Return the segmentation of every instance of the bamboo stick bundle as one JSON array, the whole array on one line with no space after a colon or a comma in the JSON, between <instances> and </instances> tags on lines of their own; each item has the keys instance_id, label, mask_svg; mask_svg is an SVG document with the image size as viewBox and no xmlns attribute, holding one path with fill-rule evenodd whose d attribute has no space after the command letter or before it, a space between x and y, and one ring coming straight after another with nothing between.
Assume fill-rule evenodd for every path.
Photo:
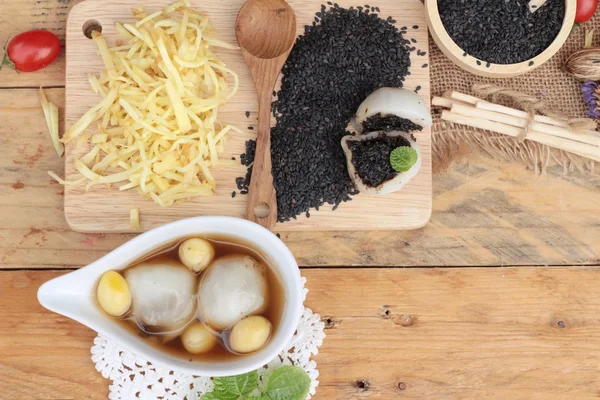
<instances>
[{"instance_id":1,"label":"bamboo stick bundle","mask_svg":"<svg viewBox=\"0 0 600 400\"><path fill-rule=\"evenodd\" d=\"M600 133L587 129L574 131L569 129L567 124L546 116L538 115L532 116L524 111L488 102L473 96L458 92L451 92L442 97L433 97L432 105L447 109L442 112L441 119L445 121L487 130L517 138L534 141L548 146L570 152L600 162Z\"/></svg>"}]
</instances>

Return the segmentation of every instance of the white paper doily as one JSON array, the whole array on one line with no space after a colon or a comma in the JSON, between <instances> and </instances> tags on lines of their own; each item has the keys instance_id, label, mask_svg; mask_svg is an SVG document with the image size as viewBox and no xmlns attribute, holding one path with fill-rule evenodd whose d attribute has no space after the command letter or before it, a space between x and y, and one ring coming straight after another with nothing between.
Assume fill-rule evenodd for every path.
<instances>
[{"instance_id":1,"label":"white paper doily","mask_svg":"<svg viewBox=\"0 0 600 400\"><path fill-rule=\"evenodd\" d=\"M95 339L91 349L92 359L97 369L103 377L112 381L109 387L109 400L196 400L205 392L212 391L213 385L210 377L197 377L160 367L153 366L150 362L120 347L110 340L98 335ZM259 368L259 382L266 382L271 372L279 366L292 364L302 368L307 372L311 379L311 387L308 399L313 395L318 384L318 375L317 364L309 358L317 354L325 336L324 329L324 324L320 319L319 314L314 314L311 309L305 308L297 330L290 342L277 358L268 363L268 368ZM305 287L304 296L309 291ZM307 279L303 278L304 284Z\"/></svg>"}]
</instances>

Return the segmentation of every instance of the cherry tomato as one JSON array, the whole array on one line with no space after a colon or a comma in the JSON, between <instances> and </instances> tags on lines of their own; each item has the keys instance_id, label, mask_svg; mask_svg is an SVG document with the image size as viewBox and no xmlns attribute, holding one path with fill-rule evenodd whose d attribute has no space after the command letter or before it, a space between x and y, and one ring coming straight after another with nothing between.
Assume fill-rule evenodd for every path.
<instances>
[{"instance_id":1,"label":"cherry tomato","mask_svg":"<svg viewBox=\"0 0 600 400\"><path fill-rule=\"evenodd\" d=\"M598 4L598 0L577 0L576 14L575 18L575 22L582 23L588 21L594 14L597 8Z\"/></svg>"},{"instance_id":2,"label":"cherry tomato","mask_svg":"<svg viewBox=\"0 0 600 400\"><path fill-rule=\"evenodd\" d=\"M6 65L18 71L26 72L30 72L38 70L52 63L56 58L60 50L60 42L56 35L50 32L43 30L31 30L17 35L8 42L5 55L0 67Z\"/></svg>"}]
</instances>

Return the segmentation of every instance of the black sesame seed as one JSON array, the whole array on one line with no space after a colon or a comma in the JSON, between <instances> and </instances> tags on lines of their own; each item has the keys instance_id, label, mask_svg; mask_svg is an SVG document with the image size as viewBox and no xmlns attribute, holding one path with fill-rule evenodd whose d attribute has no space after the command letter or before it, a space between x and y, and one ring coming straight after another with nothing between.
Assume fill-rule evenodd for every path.
<instances>
[{"instance_id":1,"label":"black sesame seed","mask_svg":"<svg viewBox=\"0 0 600 400\"><path fill-rule=\"evenodd\" d=\"M530 66L534 65L534 61L531 61L527 64Z\"/></svg>"},{"instance_id":2,"label":"black sesame seed","mask_svg":"<svg viewBox=\"0 0 600 400\"><path fill-rule=\"evenodd\" d=\"M412 28L416 30L417 29L420 27L418 25L414 25Z\"/></svg>"},{"instance_id":3,"label":"black sesame seed","mask_svg":"<svg viewBox=\"0 0 600 400\"><path fill-rule=\"evenodd\" d=\"M245 112L246 118L249 118L250 116L250 112L248 111Z\"/></svg>"},{"instance_id":4,"label":"black sesame seed","mask_svg":"<svg viewBox=\"0 0 600 400\"><path fill-rule=\"evenodd\" d=\"M476 61L477 65L481 65L481 61L478 60Z\"/></svg>"},{"instance_id":5,"label":"black sesame seed","mask_svg":"<svg viewBox=\"0 0 600 400\"><path fill-rule=\"evenodd\" d=\"M549 0L533 14L529 9L528 1L512 0L501 1L497 0L437 0L439 13L446 30L455 43L467 53L485 62L497 64L510 64L522 62L538 55L549 46L560 31L565 13L565 0Z\"/></svg>"},{"instance_id":6,"label":"black sesame seed","mask_svg":"<svg viewBox=\"0 0 600 400\"><path fill-rule=\"evenodd\" d=\"M426 63L422 65L422 68L427 68L428 66L428 64Z\"/></svg>"},{"instance_id":7,"label":"black sesame seed","mask_svg":"<svg viewBox=\"0 0 600 400\"><path fill-rule=\"evenodd\" d=\"M491 63L489 62L488 63L487 61L486 66L488 69L491 65Z\"/></svg>"},{"instance_id":8,"label":"black sesame seed","mask_svg":"<svg viewBox=\"0 0 600 400\"><path fill-rule=\"evenodd\" d=\"M254 130L254 127L252 126L248 126L247 129L250 130Z\"/></svg>"},{"instance_id":9,"label":"black sesame seed","mask_svg":"<svg viewBox=\"0 0 600 400\"><path fill-rule=\"evenodd\" d=\"M417 43L417 40L413 38L410 39L412 43Z\"/></svg>"},{"instance_id":10,"label":"black sesame seed","mask_svg":"<svg viewBox=\"0 0 600 400\"><path fill-rule=\"evenodd\" d=\"M345 9L334 3L333 7L319 13L319 22L305 28L303 34L299 36L282 70L281 88L275 95L272 107L276 122L271 131L271 155L273 179L277 195L278 222L288 221L326 203L333 205L334 210L343 202L348 201L358 193L348 175L344 153L340 145L341 138L347 134L346 127L361 102L374 90L381 87L401 87L410 66L409 50L401 32L393 24L393 18L382 19L357 8ZM242 164L250 167L246 176L237 178L236 183L241 194L247 193L256 146L250 147L247 142L245 154L241 157Z\"/></svg>"},{"instance_id":11,"label":"black sesame seed","mask_svg":"<svg viewBox=\"0 0 600 400\"><path fill-rule=\"evenodd\" d=\"M390 137L385 134L381 134L371 140L355 141L348 142L348 146L352 152L352 157L351 161L358 175L365 184L372 187L376 187L393 178L398 174L391 166L390 161L390 153L396 148L402 146L410 146L410 142L402 136Z\"/></svg>"},{"instance_id":12,"label":"black sesame seed","mask_svg":"<svg viewBox=\"0 0 600 400\"><path fill-rule=\"evenodd\" d=\"M388 132L391 131L400 131L409 132L417 130L421 131L423 128L420 126L407 119L395 116L383 116L379 113L369 117L362 123L363 131L367 132L384 131ZM417 90L421 88L420 85Z\"/></svg>"},{"instance_id":13,"label":"black sesame seed","mask_svg":"<svg viewBox=\"0 0 600 400\"><path fill-rule=\"evenodd\" d=\"M279 238L281 238L281 234L277 233L276 236Z\"/></svg>"},{"instance_id":14,"label":"black sesame seed","mask_svg":"<svg viewBox=\"0 0 600 400\"><path fill-rule=\"evenodd\" d=\"M236 193L234 190L231 195L232 198L235 198L236 194Z\"/></svg>"}]
</instances>

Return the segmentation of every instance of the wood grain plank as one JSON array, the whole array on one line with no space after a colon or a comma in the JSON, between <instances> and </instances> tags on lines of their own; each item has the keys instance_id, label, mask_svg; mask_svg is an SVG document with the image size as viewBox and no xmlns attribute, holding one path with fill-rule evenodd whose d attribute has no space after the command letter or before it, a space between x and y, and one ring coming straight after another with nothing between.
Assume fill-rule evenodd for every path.
<instances>
[{"instance_id":1,"label":"wood grain plank","mask_svg":"<svg viewBox=\"0 0 600 400\"><path fill-rule=\"evenodd\" d=\"M596 264L600 256L600 213L600 178L590 174L565 173L561 170L549 170L547 176L538 176L520 166L497 162L472 153L464 161L455 163L447 171L435 173L433 181L433 217L424 229L402 232L328 232L282 233L282 238L296 256L300 264L307 266L364 265L376 266L391 265L413 266L488 265L545 265ZM51 180L45 170L52 170L62 175L64 161L56 156L47 132L36 89L5 89L0 91L0 147L2 151L0 164L0 269L24 264L31 268L53 265L81 266L93 261L133 236L110 234L106 235L74 233L69 229L63 215L63 188ZM50 100L63 107L64 89L46 90Z\"/></svg>"},{"instance_id":2,"label":"wood grain plank","mask_svg":"<svg viewBox=\"0 0 600 400\"><path fill-rule=\"evenodd\" d=\"M325 342L316 358L321 382L315 398L333 400L368 398L380 399L403 398L477 399L486 398L541 399L592 399L600 395L600 323L597 317L600 310L600 269L583 267L557 268L324 269L304 269L309 291L306 305L321 314L328 327ZM108 383L94 369L89 352L94 333L81 325L44 310L37 302L35 293L41 283L62 273L55 271L3 271L0 277L0 352L1 393L11 393L13 398L67 399L106 398Z\"/></svg>"}]
</instances>

